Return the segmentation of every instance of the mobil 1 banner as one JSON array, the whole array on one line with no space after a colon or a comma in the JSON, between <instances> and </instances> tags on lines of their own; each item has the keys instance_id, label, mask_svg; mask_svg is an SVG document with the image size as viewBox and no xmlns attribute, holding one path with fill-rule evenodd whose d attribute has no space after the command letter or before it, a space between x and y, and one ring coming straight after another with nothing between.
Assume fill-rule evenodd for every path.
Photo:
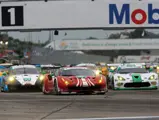
<instances>
[{"instance_id":1,"label":"mobil 1 banner","mask_svg":"<svg viewBox=\"0 0 159 120\"><path fill-rule=\"evenodd\" d=\"M115 28L113 29L120 28L133 28L140 27L153 28L151 27L159 28L159 0L144 1L122 0L123 1L101 0L97 0L93 2L91 1L75 1L71 0L69 1L50 1L46 2L42 1L36 1L14 2L1 2L0 6L1 8L1 19L0 30L9 30L32 29L47 29L45 30L54 29L100 29Z\"/></svg>"}]
</instances>

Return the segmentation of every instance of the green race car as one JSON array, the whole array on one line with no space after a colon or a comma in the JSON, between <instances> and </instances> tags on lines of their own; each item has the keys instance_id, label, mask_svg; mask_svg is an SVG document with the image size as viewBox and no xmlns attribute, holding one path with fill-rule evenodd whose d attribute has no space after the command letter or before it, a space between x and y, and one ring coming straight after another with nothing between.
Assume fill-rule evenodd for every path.
<instances>
[{"instance_id":1,"label":"green race car","mask_svg":"<svg viewBox=\"0 0 159 120\"><path fill-rule=\"evenodd\" d=\"M139 90L148 89L158 89L158 76L155 72L151 72L152 70L151 68L148 72L145 68L142 67L144 66L125 66L127 67L122 66L120 67L118 67L118 68L114 74L112 78L111 85L112 89L117 90L136 90L141 89Z\"/></svg>"}]
</instances>

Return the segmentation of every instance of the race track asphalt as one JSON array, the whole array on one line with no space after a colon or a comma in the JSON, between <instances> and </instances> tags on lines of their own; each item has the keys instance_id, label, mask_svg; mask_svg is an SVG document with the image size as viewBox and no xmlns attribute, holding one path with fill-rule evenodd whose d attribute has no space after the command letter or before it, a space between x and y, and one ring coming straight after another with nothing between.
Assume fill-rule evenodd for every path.
<instances>
[{"instance_id":1,"label":"race track asphalt","mask_svg":"<svg viewBox=\"0 0 159 120\"><path fill-rule=\"evenodd\" d=\"M90 118L115 117L122 117L145 116L159 116L159 91L157 90L145 90L143 91L110 91L105 95L63 95L59 96L53 95L43 95L42 93L38 92L30 93L32 92L26 93L27 92L19 93L0 93L0 120L53 120L57 119Z\"/></svg>"}]
</instances>

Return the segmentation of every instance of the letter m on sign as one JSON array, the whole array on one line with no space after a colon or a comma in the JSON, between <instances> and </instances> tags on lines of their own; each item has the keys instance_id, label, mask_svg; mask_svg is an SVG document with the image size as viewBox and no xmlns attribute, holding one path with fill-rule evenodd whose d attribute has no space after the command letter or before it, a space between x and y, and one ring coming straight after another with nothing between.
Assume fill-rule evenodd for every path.
<instances>
[{"instance_id":1,"label":"letter m on sign","mask_svg":"<svg viewBox=\"0 0 159 120\"><path fill-rule=\"evenodd\" d=\"M122 24L124 17L125 14L125 22L123 23L127 24L130 24L130 13L129 4L123 4L121 10L120 14L117 8L116 4L109 4L109 24L114 24L114 19L116 19L117 24Z\"/></svg>"}]
</instances>

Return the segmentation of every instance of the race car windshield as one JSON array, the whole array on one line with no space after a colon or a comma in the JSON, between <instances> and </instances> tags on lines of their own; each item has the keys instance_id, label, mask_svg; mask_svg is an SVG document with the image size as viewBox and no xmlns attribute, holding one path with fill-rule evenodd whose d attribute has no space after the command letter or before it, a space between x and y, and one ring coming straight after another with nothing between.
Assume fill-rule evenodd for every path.
<instances>
[{"instance_id":1,"label":"race car windshield","mask_svg":"<svg viewBox=\"0 0 159 120\"><path fill-rule=\"evenodd\" d=\"M55 68L52 67L42 67L42 70L51 70Z\"/></svg>"},{"instance_id":2,"label":"race car windshield","mask_svg":"<svg viewBox=\"0 0 159 120\"><path fill-rule=\"evenodd\" d=\"M42 67L41 69L42 71L54 73L56 70L60 68L61 67L56 66L58 67Z\"/></svg>"},{"instance_id":3,"label":"race car windshield","mask_svg":"<svg viewBox=\"0 0 159 120\"><path fill-rule=\"evenodd\" d=\"M13 65L4 65L4 67L9 68Z\"/></svg>"},{"instance_id":4,"label":"race car windshield","mask_svg":"<svg viewBox=\"0 0 159 120\"><path fill-rule=\"evenodd\" d=\"M64 76L95 76L95 74L92 70L86 69L72 69L68 70L63 70L61 75Z\"/></svg>"},{"instance_id":5,"label":"race car windshield","mask_svg":"<svg viewBox=\"0 0 159 120\"><path fill-rule=\"evenodd\" d=\"M16 69L15 70L15 74L39 74L39 71L37 69L33 68L18 68Z\"/></svg>"},{"instance_id":6,"label":"race car windshield","mask_svg":"<svg viewBox=\"0 0 159 120\"><path fill-rule=\"evenodd\" d=\"M147 73L146 69L142 68L124 68L126 69L121 69L117 72L121 74L134 73Z\"/></svg>"},{"instance_id":7,"label":"race car windshield","mask_svg":"<svg viewBox=\"0 0 159 120\"><path fill-rule=\"evenodd\" d=\"M59 69L61 67L42 67L42 70L50 70Z\"/></svg>"}]
</instances>

